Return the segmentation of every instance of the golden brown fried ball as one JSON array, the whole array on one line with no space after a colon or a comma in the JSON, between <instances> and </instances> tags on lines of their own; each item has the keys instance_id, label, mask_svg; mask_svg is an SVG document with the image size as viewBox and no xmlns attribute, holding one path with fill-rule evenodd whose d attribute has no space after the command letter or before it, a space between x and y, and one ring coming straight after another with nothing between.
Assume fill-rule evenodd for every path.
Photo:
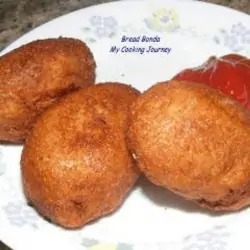
<instances>
[{"instance_id":1,"label":"golden brown fried ball","mask_svg":"<svg viewBox=\"0 0 250 250\"><path fill-rule=\"evenodd\" d=\"M93 84L95 80L95 69L96 65L92 54L86 44L79 40L70 38L60 38L54 39L38 40L22 46L0 57L0 141L20 142L24 140L38 116L49 106L53 103L60 97L80 88L88 86Z\"/></svg>"},{"instance_id":2,"label":"golden brown fried ball","mask_svg":"<svg viewBox=\"0 0 250 250\"><path fill-rule=\"evenodd\" d=\"M138 98L131 108L130 126L128 136L128 141L140 168L145 174L149 180L158 185L169 189L182 196L195 201L201 205L214 210L222 210L227 211L238 210L250 204L250 113L235 101L213 89L207 86L190 82L172 81L168 83L160 83L154 86Z\"/></svg>"},{"instance_id":3,"label":"golden brown fried ball","mask_svg":"<svg viewBox=\"0 0 250 250\"><path fill-rule=\"evenodd\" d=\"M22 155L21 163L24 191L28 200L35 206L40 213L54 222L66 228L79 228L88 222L110 213L119 207L138 178L139 171L135 168L134 163L126 144L125 133L127 129L127 116L130 105L140 93L128 85L116 83L105 83L96 85L79 91L64 98L50 108L40 117L26 141Z\"/></svg>"}]
</instances>

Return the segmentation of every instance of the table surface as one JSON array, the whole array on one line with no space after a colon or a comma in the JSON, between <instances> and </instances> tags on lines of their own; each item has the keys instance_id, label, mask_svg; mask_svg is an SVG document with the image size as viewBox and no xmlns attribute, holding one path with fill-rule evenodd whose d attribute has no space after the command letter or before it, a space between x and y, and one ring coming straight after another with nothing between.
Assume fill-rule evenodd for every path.
<instances>
[{"instance_id":1,"label":"table surface","mask_svg":"<svg viewBox=\"0 0 250 250\"><path fill-rule=\"evenodd\" d=\"M113 0L0 0L0 51L19 37L23 34L36 27L52 19L75 10L97 4L106 2L110 2ZM226 6L239 10L246 13L250 14L250 0L202 0L205 2L209 2ZM11 250L6 246L0 241L0 250Z\"/></svg>"}]
</instances>

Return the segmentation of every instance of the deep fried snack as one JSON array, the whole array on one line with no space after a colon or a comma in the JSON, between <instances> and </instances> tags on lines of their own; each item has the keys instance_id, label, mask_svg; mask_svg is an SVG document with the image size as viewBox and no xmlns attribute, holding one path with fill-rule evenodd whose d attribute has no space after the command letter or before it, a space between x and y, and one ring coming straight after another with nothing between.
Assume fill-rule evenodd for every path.
<instances>
[{"instance_id":1,"label":"deep fried snack","mask_svg":"<svg viewBox=\"0 0 250 250\"><path fill-rule=\"evenodd\" d=\"M24 191L28 200L35 206L40 213L54 222L66 228L76 228L81 227L88 222L110 213L119 207L138 178L139 172L134 165L134 161L127 147L125 135L127 128L127 119L128 109L139 93L128 85L116 83L104 83L80 90L62 99L41 115L25 143L21 162Z\"/></svg>"},{"instance_id":2,"label":"deep fried snack","mask_svg":"<svg viewBox=\"0 0 250 250\"><path fill-rule=\"evenodd\" d=\"M182 81L172 81L157 84L140 96L131 108L130 126L128 136L128 142L138 162L139 167L149 180L158 185L169 189L182 196L195 201L201 205L214 210L231 211L240 209L250 204L250 110L244 109L242 105L220 92L205 85Z\"/></svg>"},{"instance_id":3,"label":"deep fried snack","mask_svg":"<svg viewBox=\"0 0 250 250\"><path fill-rule=\"evenodd\" d=\"M0 141L21 142L24 140L38 116L49 106L56 101L60 97L80 88L88 86L93 84L95 80L95 69L96 65L92 54L86 44L79 40L70 38L60 38L54 39L38 40L22 46L0 57Z\"/></svg>"}]
</instances>

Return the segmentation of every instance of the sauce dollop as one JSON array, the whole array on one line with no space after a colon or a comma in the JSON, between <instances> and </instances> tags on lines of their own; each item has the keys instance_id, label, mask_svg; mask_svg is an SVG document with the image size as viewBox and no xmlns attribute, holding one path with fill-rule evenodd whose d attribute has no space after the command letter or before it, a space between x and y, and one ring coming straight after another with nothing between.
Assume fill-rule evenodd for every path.
<instances>
[{"instance_id":1,"label":"sauce dollop","mask_svg":"<svg viewBox=\"0 0 250 250\"><path fill-rule=\"evenodd\" d=\"M192 68L186 69L177 74L173 79L178 80L187 80L192 81L198 83L209 85L211 87L219 90L223 93L229 96L243 105L245 108L250 109L250 60L246 57L236 54L229 54L218 58L214 56L210 57L206 62L196 68Z\"/></svg>"}]
</instances>

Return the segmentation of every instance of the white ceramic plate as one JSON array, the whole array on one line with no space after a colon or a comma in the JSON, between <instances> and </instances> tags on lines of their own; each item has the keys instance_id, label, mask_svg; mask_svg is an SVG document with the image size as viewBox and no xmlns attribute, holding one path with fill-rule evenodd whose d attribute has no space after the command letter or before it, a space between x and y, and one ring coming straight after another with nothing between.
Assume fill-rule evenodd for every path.
<instances>
[{"instance_id":1,"label":"white ceramic plate","mask_svg":"<svg viewBox=\"0 0 250 250\"><path fill-rule=\"evenodd\" d=\"M63 36L79 38L87 42L93 52L97 62L97 82L104 81L118 81L131 84L143 91L156 82L166 80L185 67L197 66L211 55L221 55L231 52L237 52L250 57L250 17L236 11L214 5L191 1L161 0L152 1L125 1L106 4L80 10L56 19L40 27L25 35L8 47L3 54L23 44L36 39ZM75 250L179 250L242 250L249 249L250 213L249 209L234 214L220 215L211 214L201 209L196 205L172 194L143 180L136 187L120 209L111 216L106 217L86 226L82 230L70 231L62 229L44 220L30 207L26 203L21 189L20 172L20 155L22 150L22 146L0 145L0 239L16 250L70 249ZM158 42L142 42L134 43L121 41L123 35L128 36L158 36ZM132 48L134 45L139 50L145 49L144 53L136 52L124 53L122 47ZM156 48L165 48L163 52L145 52L149 46ZM110 52L112 45L121 49L118 53Z\"/></svg>"}]
</instances>

